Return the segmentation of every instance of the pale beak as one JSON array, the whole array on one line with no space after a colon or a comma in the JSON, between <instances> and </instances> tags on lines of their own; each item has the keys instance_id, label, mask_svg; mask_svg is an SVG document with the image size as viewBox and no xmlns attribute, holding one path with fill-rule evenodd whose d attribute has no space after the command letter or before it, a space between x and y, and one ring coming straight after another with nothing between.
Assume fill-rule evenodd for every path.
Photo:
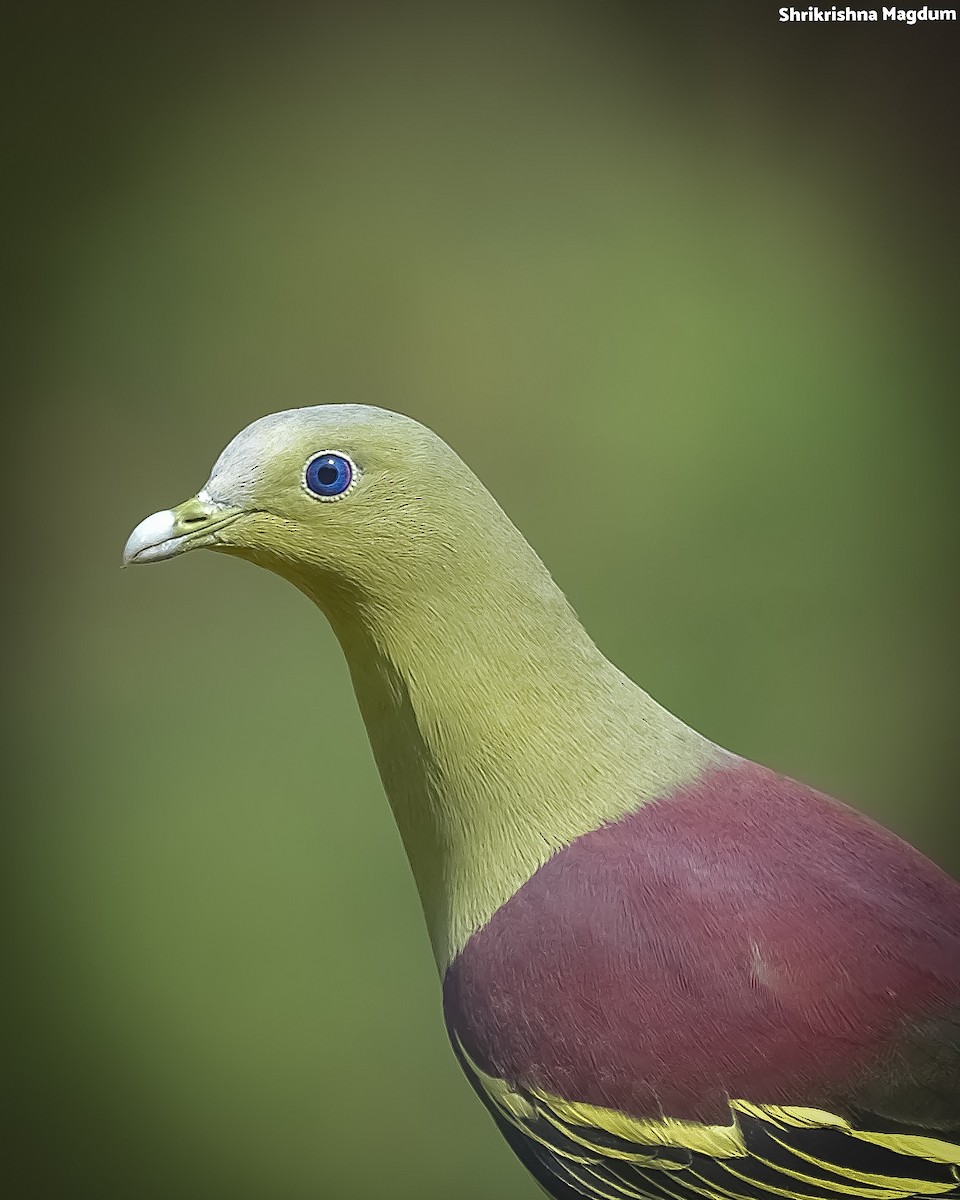
<instances>
[{"instance_id":1,"label":"pale beak","mask_svg":"<svg viewBox=\"0 0 960 1200\"><path fill-rule=\"evenodd\" d=\"M154 513L138 524L129 537L123 550L122 566L166 560L192 549L210 545L217 541L217 533L242 515L243 510L219 504L201 493L172 509Z\"/></svg>"}]
</instances>

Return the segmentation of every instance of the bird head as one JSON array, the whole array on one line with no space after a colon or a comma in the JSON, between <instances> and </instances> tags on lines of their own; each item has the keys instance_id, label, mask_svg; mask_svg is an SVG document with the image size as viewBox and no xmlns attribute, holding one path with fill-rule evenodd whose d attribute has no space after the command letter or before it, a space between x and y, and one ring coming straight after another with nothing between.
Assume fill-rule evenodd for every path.
<instances>
[{"instance_id":1,"label":"bird head","mask_svg":"<svg viewBox=\"0 0 960 1200\"><path fill-rule=\"evenodd\" d=\"M152 514L135 528L123 549L123 565L162 561L201 547L239 556L293 580L320 599L375 597L381 603L399 588L436 585L438 575L464 550L465 532L498 507L473 474L437 435L410 418L373 406L325 405L278 412L255 421L233 439L217 460L202 490L176 507Z\"/></svg>"}]
</instances>

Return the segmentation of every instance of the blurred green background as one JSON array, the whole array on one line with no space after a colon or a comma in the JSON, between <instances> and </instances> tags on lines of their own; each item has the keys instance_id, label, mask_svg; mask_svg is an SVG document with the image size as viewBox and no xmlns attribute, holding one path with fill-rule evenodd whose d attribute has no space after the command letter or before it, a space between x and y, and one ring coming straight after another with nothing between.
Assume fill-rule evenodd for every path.
<instances>
[{"instance_id":1,"label":"blurred green background","mask_svg":"<svg viewBox=\"0 0 960 1200\"><path fill-rule=\"evenodd\" d=\"M27 6L6 20L5 364L6 534L7 982L11 1197L193 1197L222 1200L530 1200L537 1194L458 1075L442 1034L437 983L416 899L333 636L302 595L238 561L203 555L120 575L119 548L137 520L196 491L221 447L252 418L282 407L328 401L371 402L403 410L436 428L477 470L548 563L603 649L665 704L721 743L860 804L954 870L960 869L956 794L956 302L955 27L802 28L777 24L776 5L662 4Z\"/></svg>"}]
</instances>

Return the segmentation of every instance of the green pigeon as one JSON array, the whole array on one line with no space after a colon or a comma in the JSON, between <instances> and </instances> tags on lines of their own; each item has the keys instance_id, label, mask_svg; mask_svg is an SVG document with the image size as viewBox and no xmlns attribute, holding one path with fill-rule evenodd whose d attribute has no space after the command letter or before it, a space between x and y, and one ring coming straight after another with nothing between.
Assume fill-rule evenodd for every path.
<instances>
[{"instance_id":1,"label":"green pigeon","mask_svg":"<svg viewBox=\"0 0 960 1200\"><path fill-rule=\"evenodd\" d=\"M372 407L335 404L285 411L256 420L227 446L198 495L137 525L124 548L124 563L156 562L202 547L248 559L292 582L321 608L342 646L381 777L416 881L439 972L449 1039L465 1074L514 1151L554 1200L893 1198L960 1195L960 886L907 843L839 801L725 750L670 714L599 652L541 561L471 470L436 434L403 415Z\"/></svg>"}]
</instances>

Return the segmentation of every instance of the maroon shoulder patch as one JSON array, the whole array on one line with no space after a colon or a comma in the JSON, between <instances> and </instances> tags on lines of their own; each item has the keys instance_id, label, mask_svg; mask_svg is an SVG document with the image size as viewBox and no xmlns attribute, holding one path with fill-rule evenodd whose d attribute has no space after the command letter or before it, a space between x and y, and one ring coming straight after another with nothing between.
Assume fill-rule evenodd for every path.
<instances>
[{"instance_id":1,"label":"maroon shoulder patch","mask_svg":"<svg viewBox=\"0 0 960 1200\"><path fill-rule=\"evenodd\" d=\"M699 781L578 839L543 866L468 943L444 978L444 1006L448 1025L483 1069L514 1083L632 1114L727 1122L727 1097L766 1103L817 1105L848 1094L851 1081L891 1054L902 1037L951 1008L960 1011L960 886L909 845L863 816L814 790L753 764L741 763L706 773Z\"/></svg>"}]
</instances>

